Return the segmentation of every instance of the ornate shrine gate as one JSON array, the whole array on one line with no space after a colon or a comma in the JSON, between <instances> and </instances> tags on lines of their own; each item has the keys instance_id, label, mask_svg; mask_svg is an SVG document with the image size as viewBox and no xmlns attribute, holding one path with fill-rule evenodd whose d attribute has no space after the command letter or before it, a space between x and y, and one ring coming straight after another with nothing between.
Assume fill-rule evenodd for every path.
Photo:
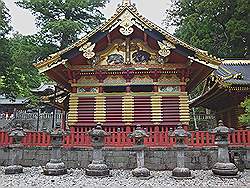
<instances>
[{"instance_id":1,"label":"ornate shrine gate","mask_svg":"<svg viewBox=\"0 0 250 188\"><path fill-rule=\"evenodd\" d=\"M62 87L68 90L71 95L61 103L56 105L68 112L68 125L71 127L90 127L101 121L105 126L121 128L127 126L140 124L146 127L151 127L157 125L160 127L174 127L180 122L187 125L189 124L189 114L188 97L187 93L195 87L215 69L222 62L218 59L208 55L205 51L195 48L181 41L145 18L138 13L136 7L128 1L123 1L113 16L99 27L69 47L51 55L48 58L34 65L39 69L40 73L44 73L54 80Z\"/></svg>"}]
</instances>

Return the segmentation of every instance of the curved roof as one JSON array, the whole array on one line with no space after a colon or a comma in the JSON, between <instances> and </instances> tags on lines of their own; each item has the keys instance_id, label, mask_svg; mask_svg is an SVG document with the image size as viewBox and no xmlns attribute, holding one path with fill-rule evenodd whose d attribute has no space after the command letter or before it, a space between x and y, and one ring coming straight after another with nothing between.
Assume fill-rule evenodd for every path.
<instances>
[{"instance_id":1,"label":"curved roof","mask_svg":"<svg viewBox=\"0 0 250 188\"><path fill-rule=\"evenodd\" d=\"M188 56L190 60L195 61L199 63L212 68L216 68L221 62L221 60L215 57L207 54L209 52L194 47L180 40L172 35L168 32L147 19L141 15L140 15L135 6L130 3L131 2L126 0L120 5L119 5L115 13L112 17L88 34L70 46L51 55L35 64L33 65L38 68L40 72L45 72L50 69L61 64L64 64L66 60L63 58L66 53L72 50L78 49L78 51L81 47L89 42L98 42L95 40L100 39L101 36L105 35L121 24L123 16L128 12L133 16L133 23L142 28L150 34L156 36L158 41L167 41L175 45L177 45L191 52L194 55ZM44 69L45 66L48 66L48 68Z\"/></svg>"},{"instance_id":2,"label":"curved roof","mask_svg":"<svg viewBox=\"0 0 250 188\"><path fill-rule=\"evenodd\" d=\"M215 72L214 70L214 75L220 78L223 82L227 84L238 85L250 85L250 60L237 60L230 59L232 60L224 60L223 62Z\"/></svg>"}]
</instances>

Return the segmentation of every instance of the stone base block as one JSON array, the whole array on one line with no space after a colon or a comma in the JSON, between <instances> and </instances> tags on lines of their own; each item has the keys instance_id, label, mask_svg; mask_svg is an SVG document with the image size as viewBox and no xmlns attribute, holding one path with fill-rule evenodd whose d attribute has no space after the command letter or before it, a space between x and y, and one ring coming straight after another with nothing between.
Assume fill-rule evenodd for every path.
<instances>
[{"instance_id":1,"label":"stone base block","mask_svg":"<svg viewBox=\"0 0 250 188\"><path fill-rule=\"evenodd\" d=\"M133 170L132 171L132 175L136 177L149 177L150 175L150 171L146 168L137 168Z\"/></svg>"},{"instance_id":2,"label":"stone base block","mask_svg":"<svg viewBox=\"0 0 250 188\"><path fill-rule=\"evenodd\" d=\"M5 174L18 174L23 173L23 167L20 165L12 165L14 166L9 166L5 168Z\"/></svg>"},{"instance_id":3,"label":"stone base block","mask_svg":"<svg viewBox=\"0 0 250 188\"><path fill-rule=\"evenodd\" d=\"M238 172L238 168L234 165L236 164L230 163L221 163L217 162L213 167L212 171L215 175L222 176L222 177L225 176L225 177L228 176L236 176Z\"/></svg>"},{"instance_id":4,"label":"stone base block","mask_svg":"<svg viewBox=\"0 0 250 188\"><path fill-rule=\"evenodd\" d=\"M182 168L176 167L172 172L172 176L178 178L182 179L185 178L193 178L191 175L191 171L187 168Z\"/></svg>"},{"instance_id":5,"label":"stone base block","mask_svg":"<svg viewBox=\"0 0 250 188\"><path fill-rule=\"evenodd\" d=\"M62 162L58 163L54 163L48 162L50 163L47 163L45 167L43 173L45 174L43 175L47 175L54 176L63 175L67 173L67 170L64 163Z\"/></svg>"},{"instance_id":6,"label":"stone base block","mask_svg":"<svg viewBox=\"0 0 250 188\"><path fill-rule=\"evenodd\" d=\"M110 171L107 166L106 164L91 164L89 165L88 166L88 167L85 172L87 176L94 176L103 177L110 176Z\"/></svg>"}]
</instances>

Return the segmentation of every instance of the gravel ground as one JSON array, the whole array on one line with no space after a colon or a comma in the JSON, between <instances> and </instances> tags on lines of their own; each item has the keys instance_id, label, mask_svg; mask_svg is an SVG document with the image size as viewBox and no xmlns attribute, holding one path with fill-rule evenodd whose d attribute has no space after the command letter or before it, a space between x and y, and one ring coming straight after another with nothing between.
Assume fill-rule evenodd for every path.
<instances>
[{"instance_id":1,"label":"gravel ground","mask_svg":"<svg viewBox=\"0 0 250 188\"><path fill-rule=\"evenodd\" d=\"M250 187L250 170L240 173L241 177L237 179L236 178L230 179L223 179L213 176L211 171L192 171L192 174L195 175L195 178L190 180L175 180L170 177L172 171L154 171L151 173L153 177L147 180L142 180L132 177L130 171L120 170L112 170L112 177L102 178L91 178L85 176L84 170L68 170L68 174L66 175L54 177L48 176L44 176L42 173L42 168L40 167L24 168L24 173L17 175L4 175L4 167L0 167L0 188L6 188L4 187L15 188L21 188L40 187L45 188L49 187L60 188L100 187L143 187L147 188L166 187L218 187L216 186L225 187L235 187L239 188L244 187Z\"/></svg>"}]
</instances>

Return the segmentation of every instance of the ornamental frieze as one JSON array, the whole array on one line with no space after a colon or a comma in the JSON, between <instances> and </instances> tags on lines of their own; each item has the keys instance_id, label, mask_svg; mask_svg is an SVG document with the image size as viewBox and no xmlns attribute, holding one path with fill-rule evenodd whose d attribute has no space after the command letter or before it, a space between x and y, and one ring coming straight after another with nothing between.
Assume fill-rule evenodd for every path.
<instances>
[{"instance_id":1,"label":"ornamental frieze","mask_svg":"<svg viewBox=\"0 0 250 188\"><path fill-rule=\"evenodd\" d=\"M121 76L123 75L111 75L107 77L104 81L104 85L124 85L126 84L126 80Z\"/></svg>"}]
</instances>

